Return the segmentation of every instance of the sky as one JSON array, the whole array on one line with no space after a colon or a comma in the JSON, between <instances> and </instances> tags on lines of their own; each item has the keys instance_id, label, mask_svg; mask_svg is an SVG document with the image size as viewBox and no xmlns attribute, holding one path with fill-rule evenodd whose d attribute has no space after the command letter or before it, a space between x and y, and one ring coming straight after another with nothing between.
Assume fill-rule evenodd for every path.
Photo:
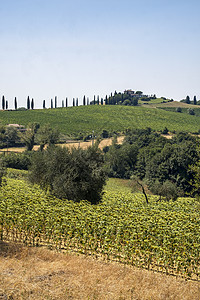
<instances>
[{"instance_id":1,"label":"sky","mask_svg":"<svg viewBox=\"0 0 200 300\"><path fill-rule=\"evenodd\" d=\"M126 89L141 90L145 94L155 94L159 97L164 97L176 100L180 100L189 95L192 100L195 94L200 100L200 17L200 0L83 0L0 0L0 99L4 95L9 104L9 108L14 108L14 96L18 101L18 107L26 107L27 97L34 98L35 108L42 108L43 100L47 101L45 106L50 107L50 99L57 97L58 107L67 96L70 106L73 98L79 98L80 105L84 95L91 100L96 96L104 97L115 91L122 92Z\"/></svg>"}]
</instances>

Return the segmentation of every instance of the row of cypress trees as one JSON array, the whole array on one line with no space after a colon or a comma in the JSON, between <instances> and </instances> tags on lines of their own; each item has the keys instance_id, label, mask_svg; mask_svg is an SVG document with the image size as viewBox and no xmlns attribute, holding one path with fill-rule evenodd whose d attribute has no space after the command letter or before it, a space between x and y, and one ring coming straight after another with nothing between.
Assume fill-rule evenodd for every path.
<instances>
[{"instance_id":1,"label":"row of cypress trees","mask_svg":"<svg viewBox=\"0 0 200 300\"><path fill-rule=\"evenodd\" d=\"M101 105L99 104L103 105L105 101L105 104L107 104L105 100L103 100L103 98L100 99L98 95L96 100L95 95L93 101L90 101L88 97L87 96L87 100L85 96L84 95L82 105ZM34 109L34 98L30 99L30 98L28 95L26 108L29 110L30 109ZM8 109L8 101L6 100L4 94L2 97L2 108L3 110ZM57 108L57 96L55 96L55 100L51 99L50 106L52 108ZM79 99L77 98L73 98L73 101L72 105L75 106L79 106ZM62 107L68 107L68 99L67 96L65 100L66 101L62 100ZM18 108L17 99L15 96L14 101L14 107L16 111ZM47 101L43 100L43 109L47 108L46 107L46 102ZM107 95L105 99L108 99Z\"/></svg>"}]
</instances>

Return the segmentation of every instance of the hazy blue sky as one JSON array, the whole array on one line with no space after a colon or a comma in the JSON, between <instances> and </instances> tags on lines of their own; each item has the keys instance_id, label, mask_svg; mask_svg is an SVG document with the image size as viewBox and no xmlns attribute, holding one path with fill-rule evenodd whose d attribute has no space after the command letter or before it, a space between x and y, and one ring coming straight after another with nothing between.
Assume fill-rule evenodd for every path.
<instances>
[{"instance_id":1,"label":"hazy blue sky","mask_svg":"<svg viewBox=\"0 0 200 300\"><path fill-rule=\"evenodd\" d=\"M35 99L36 107L42 107L42 100L46 99L46 106L50 106L50 99L57 96L59 107L62 100L67 96L71 104L73 97L78 97L81 104L84 94L92 99L94 94L102 97L115 91L122 91L126 89L141 90L145 93L168 97L177 100L184 99L188 94L192 99L195 94L200 100L200 0L189 0L95 0L0 0L0 98L3 94L9 102L9 107L13 107L14 97L18 97L18 106L26 106L27 95Z\"/></svg>"}]
</instances>

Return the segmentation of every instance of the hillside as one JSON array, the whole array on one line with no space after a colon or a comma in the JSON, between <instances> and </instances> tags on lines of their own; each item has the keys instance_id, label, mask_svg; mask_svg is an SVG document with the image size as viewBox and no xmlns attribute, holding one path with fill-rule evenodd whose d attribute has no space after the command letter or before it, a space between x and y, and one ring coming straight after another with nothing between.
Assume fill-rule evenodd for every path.
<instances>
[{"instance_id":1,"label":"hillside","mask_svg":"<svg viewBox=\"0 0 200 300\"><path fill-rule=\"evenodd\" d=\"M196 116L192 116L185 114L181 114L156 108L141 106L135 107L114 105L110 106L109 105L105 106L92 105L90 106L85 106L51 109L19 111L0 111L0 120L1 124L16 124L26 125L31 122L37 122L42 125L48 123L53 127L57 127L63 134L72 135L76 135L81 132L84 134L91 134L93 130L95 134L101 133L104 129L110 132L122 132L128 128L143 128L150 127L155 130L161 130L166 127L171 131L178 131L197 132L199 129L199 118Z\"/></svg>"}]
</instances>

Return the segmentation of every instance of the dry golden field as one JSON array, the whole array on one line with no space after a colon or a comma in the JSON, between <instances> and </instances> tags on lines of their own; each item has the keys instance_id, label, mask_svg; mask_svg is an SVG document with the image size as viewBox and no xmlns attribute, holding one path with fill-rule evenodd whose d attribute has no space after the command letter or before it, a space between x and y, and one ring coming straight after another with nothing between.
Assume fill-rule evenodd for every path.
<instances>
[{"instance_id":1,"label":"dry golden field","mask_svg":"<svg viewBox=\"0 0 200 300\"><path fill-rule=\"evenodd\" d=\"M92 145L95 141L94 139L94 141L90 140L92 141L82 142L83 141L72 142L64 144L60 144L61 146L65 146L70 148L73 147L77 148L80 147L83 149L85 149ZM23 152L27 149L24 147L11 147L13 148L8 148L1 149L1 152ZM112 138L109 138L101 140L100 145L99 143L99 148L102 149L106 146L110 146L112 143ZM124 138L124 136L121 136L117 138L117 142L120 144L123 142ZM33 150L37 150L39 149L39 145L35 145L33 149Z\"/></svg>"},{"instance_id":2,"label":"dry golden field","mask_svg":"<svg viewBox=\"0 0 200 300\"><path fill-rule=\"evenodd\" d=\"M119 264L94 259L90 257L80 256L73 254L56 252L42 248L28 248L17 245L0 242L0 299L11 299L15 300L26 299L42 300L40 299L56 299L60 300L69 299L92 300L96 299L101 300L107 299L112 300L132 299L136 300L200 300L200 287L199 282L182 280L182 279L145 270L141 270Z\"/></svg>"}]
</instances>

